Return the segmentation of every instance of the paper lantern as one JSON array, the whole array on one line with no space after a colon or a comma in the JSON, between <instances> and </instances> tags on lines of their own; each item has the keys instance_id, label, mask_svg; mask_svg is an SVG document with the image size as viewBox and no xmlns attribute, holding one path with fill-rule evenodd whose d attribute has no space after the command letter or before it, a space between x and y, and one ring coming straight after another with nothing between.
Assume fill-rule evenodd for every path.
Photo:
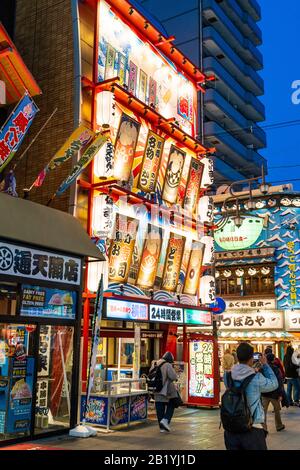
<instances>
[{"instance_id":1,"label":"paper lantern","mask_svg":"<svg viewBox=\"0 0 300 470\"><path fill-rule=\"evenodd\" d=\"M198 219L200 223L208 223L208 224L212 223L213 219L213 213L214 207L213 202L213 198L209 196L204 196L200 198L198 205Z\"/></svg>"},{"instance_id":2,"label":"paper lantern","mask_svg":"<svg viewBox=\"0 0 300 470\"><path fill-rule=\"evenodd\" d=\"M204 169L202 177L201 186L201 188L207 188L213 185L214 181L214 163L212 159L206 157L201 160L202 165L203 163L204 165Z\"/></svg>"},{"instance_id":3,"label":"paper lantern","mask_svg":"<svg viewBox=\"0 0 300 470\"><path fill-rule=\"evenodd\" d=\"M114 213L113 204L113 200L109 196L102 194L94 197L93 202L92 225L92 236L105 239L110 237L113 229Z\"/></svg>"},{"instance_id":4,"label":"paper lantern","mask_svg":"<svg viewBox=\"0 0 300 470\"><path fill-rule=\"evenodd\" d=\"M101 276L103 273L104 290L108 289L108 263L107 261L103 262L104 261L90 260L92 259L88 260L91 261L87 264L88 274L88 279L87 286L89 291L92 292L97 292L98 287Z\"/></svg>"},{"instance_id":5,"label":"paper lantern","mask_svg":"<svg viewBox=\"0 0 300 470\"><path fill-rule=\"evenodd\" d=\"M215 278L210 275L206 275L201 278L200 283L199 296L201 304L210 304L214 302L216 297Z\"/></svg>"},{"instance_id":6,"label":"paper lantern","mask_svg":"<svg viewBox=\"0 0 300 470\"><path fill-rule=\"evenodd\" d=\"M203 236L200 241L205 244L205 247L203 261L203 265L206 266L212 265L214 262L214 241L213 237L207 236Z\"/></svg>"},{"instance_id":7,"label":"paper lantern","mask_svg":"<svg viewBox=\"0 0 300 470\"><path fill-rule=\"evenodd\" d=\"M113 123L113 101L114 101L112 93L108 91L103 91L97 94L97 124L101 126L106 128L111 126Z\"/></svg>"},{"instance_id":8,"label":"paper lantern","mask_svg":"<svg viewBox=\"0 0 300 470\"><path fill-rule=\"evenodd\" d=\"M114 162L114 147L111 141L109 139L101 148L94 158L94 175L99 178L108 178L113 176Z\"/></svg>"}]
</instances>

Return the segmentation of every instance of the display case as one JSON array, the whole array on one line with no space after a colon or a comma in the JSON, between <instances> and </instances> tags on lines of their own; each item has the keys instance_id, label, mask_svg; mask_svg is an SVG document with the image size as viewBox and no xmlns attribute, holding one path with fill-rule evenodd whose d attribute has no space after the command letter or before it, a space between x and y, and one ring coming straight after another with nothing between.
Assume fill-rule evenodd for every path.
<instances>
[{"instance_id":1,"label":"display case","mask_svg":"<svg viewBox=\"0 0 300 470\"><path fill-rule=\"evenodd\" d=\"M114 381L106 381L102 383L101 390L91 394L86 406L86 395L81 396L81 403L80 418L82 422L85 418L85 422L92 425L106 428L107 430L113 427L125 425L129 426L131 423L144 421L147 419L148 403L148 393L145 380L141 379L131 380ZM96 390L97 385L92 389Z\"/></svg>"}]
</instances>

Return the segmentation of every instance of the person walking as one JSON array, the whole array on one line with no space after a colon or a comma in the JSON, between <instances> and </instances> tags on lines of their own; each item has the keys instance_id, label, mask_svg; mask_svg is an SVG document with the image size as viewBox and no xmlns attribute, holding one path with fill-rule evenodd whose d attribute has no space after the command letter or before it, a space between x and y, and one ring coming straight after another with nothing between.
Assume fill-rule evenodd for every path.
<instances>
[{"instance_id":1,"label":"person walking","mask_svg":"<svg viewBox=\"0 0 300 470\"><path fill-rule=\"evenodd\" d=\"M253 368L253 359L254 349L249 343L241 343L237 349L237 356L239 363L232 368L231 373L232 384L235 390L243 387L247 406L252 419L252 424L248 431L239 433L230 431L225 429L224 434L225 445L227 450L267 450L266 437L266 432L263 427L265 420L264 410L261 401L261 394L275 390L278 386L278 382L273 371L267 363L266 355L262 355L260 360L262 367L261 369L262 373L256 372ZM243 385L243 381L246 381L247 385Z\"/></svg>"},{"instance_id":2,"label":"person walking","mask_svg":"<svg viewBox=\"0 0 300 470\"><path fill-rule=\"evenodd\" d=\"M287 395L288 401L290 406L299 406L300 392L300 386L298 372L298 367L294 363L292 359L293 358L294 350L290 344L287 348L286 353L284 357L284 365L287 382Z\"/></svg>"},{"instance_id":3,"label":"person walking","mask_svg":"<svg viewBox=\"0 0 300 470\"><path fill-rule=\"evenodd\" d=\"M267 432L267 413L270 402L273 407L275 415L275 425L277 431L281 431L285 429L285 425L282 424L280 409L281 411L281 402L284 396L283 388L284 388L282 377L279 367L275 365L275 354L270 353L266 356L269 367L270 366L276 377L278 382L278 388L272 391L268 392L262 393L262 402L264 410L265 418L264 428Z\"/></svg>"},{"instance_id":4,"label":"person walking","mask_svg":"<svg viewBox=\"0 0 300 470\"><path fill-rule=\"evenodd\" d=\"M226 349L224 354L222 362L223 372L223 381L226 388L228 388L228 375L231 371L231 370L234 365L234 358L229 349Z\"/></svg>"},{"instance_id":5,"label":"person walking","mask_svg":"<svg viewBox=\"0 0 300 470\"><path fill-rule=\"evenodd\" d=\"M236 349L233 349L232 354L232 355L234 359L234 364L237 364L238 362L237 356Z\"/></svg>"},{"instance_id":6,"label":"person walking","mask_svg":"<svg viewBox=\"0 0 300 470\"><path fill-rule=\"evenodd\" d=\"M161 371L162 377L162 389L158 393L154 393L154 396L157 418L160 429L160 432L171 432L170 423L173 416L175 407L172 401L172 399L177 397L177 390L174 384L178 379L177 375L172 365L174 361L173 353L169 352L166 352L159 361L153 361L150 369L149 374L155 367L159 367Z\"/></svg>"}]
</instances>

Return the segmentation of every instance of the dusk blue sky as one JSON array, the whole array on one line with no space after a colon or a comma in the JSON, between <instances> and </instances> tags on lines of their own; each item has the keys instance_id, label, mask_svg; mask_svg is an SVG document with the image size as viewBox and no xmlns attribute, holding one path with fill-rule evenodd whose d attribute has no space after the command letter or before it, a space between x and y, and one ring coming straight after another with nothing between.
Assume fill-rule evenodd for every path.
<instances>
[{"instance_id":1,"label":"dusk blue sky","mask_svg":"<svg viewBox=\"0 0 300 470\"><path fill-rule=\"evenodd\" d=\"M299 120L298 125L277 129L266 129L268 144L268 148L260 153L268 160L269 172L268 178L270 182L300 178L300 106L292 103L291 96L293 91L291 87L293 81L300 80L300 21L299 0L286 0L283 4L282 0L259 0L262 10L262 20L259 24L263 33L263 44L261 48L264 58L264 69L261 74L265 81L265 95L262 99L266 108L266 123L261 123L263 127L287 121ZM272 169L273 166L299 165L299 167ZM300 190L300 181L294 183L294 189Z\"/></svg>"}]
</instances>

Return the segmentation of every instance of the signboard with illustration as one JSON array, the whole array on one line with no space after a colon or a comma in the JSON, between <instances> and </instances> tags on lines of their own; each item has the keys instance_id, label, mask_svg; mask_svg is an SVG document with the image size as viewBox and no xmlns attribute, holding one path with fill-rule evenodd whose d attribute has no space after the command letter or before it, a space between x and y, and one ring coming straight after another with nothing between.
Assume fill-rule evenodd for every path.
<instances>
[{"instance_id":1,"label":"signboard with illustration","mask_svg":"<svg viewBox=\"0 0 300 470\"><path fill-rule=\"evenodd\" d=\"M191 341L189 344L189 397L214 398L214 375L213 354L214 348L213 341L208 341L201 340L197 341Z\"/></svg>"},{"instance_id":2,"label":"signboard with illustration","mask_svg":"<svg viewBox=\"0 0 300 470\"><path fill-rule=\"evenodd\" d=\"M85 418L86 422L92 424L102 426L106 426L108 417L108 398L104 397L100 397L90 396L88 403L86 407L86 397L85 395L81 397L80 419L81 421ZM85 409L86 409L86 414L84 418L84 415Z\"/></svg>"},{"instance_id":3,"label":"signboard with illustration","mask_svg":"<svg viewBox=\"0 0 300 470\"><path fill-rule=\"evenodd\" d=\"M21 316L33 316L43 318L43 317L48 318L75 319L76 313L76 292L46 288L38 286L22 285L21 300L21 305L20 312Z\"/></svg>"},{"instance_id":4,"label":"signboard with illustration","mask_svg":"<svg viewBox=\"0 0 300 470\"><path fill-rule=\"evenodd\" d=\"M147 411L148 399L146 394L142 394L140 395L132 396L131 398L130 411L130 422L141 421L146 419L147 417Z\"/></svg>"},{"instance_id":5,"label":"signboard with illustration","mask_svg":"<svg viewBox=\"0 0 300 470\"><path fill-rule=\"evenodd\" d=\"M112 398L111 397L110 408L110 422L111 426L115 426L127 423L129 418L129 398L127 395L126 397Z\"/></svg>"},{"instance_id":6,"label":"signboard with illustration","mask_svg":"<svg viewBox=\"0 0 300 470\"><path fill-rule=\"evenodd\" d=\"M214 235L215 241L219 247L225 250L240 249L242 250L247 248L254 244L258 239L263 229L264 218L256 217L245 217L240 228L236 226L233 219L229 219L226 223L221 229L215 230Z\"/></svg>"}]
</instances>

